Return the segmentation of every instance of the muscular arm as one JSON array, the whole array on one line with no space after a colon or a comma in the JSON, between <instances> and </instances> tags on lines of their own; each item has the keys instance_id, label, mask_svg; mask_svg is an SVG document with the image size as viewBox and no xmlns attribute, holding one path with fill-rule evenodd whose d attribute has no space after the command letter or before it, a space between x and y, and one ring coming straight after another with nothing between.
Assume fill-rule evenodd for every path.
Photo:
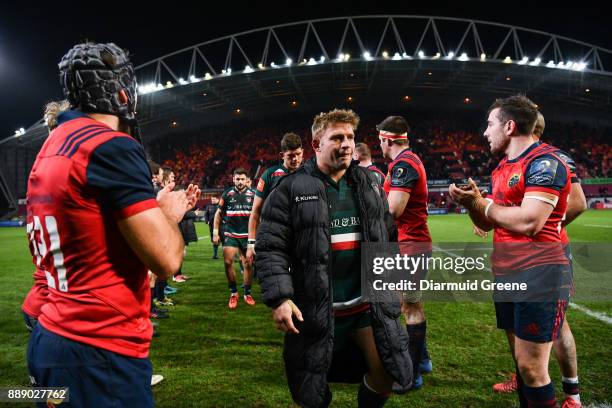
<instances>
[{"instance_id":1,"label":"muscular arm","mask_svg":"<svg viewBox=\"0 0 612 408\"><path fill-rule=\"evenodd\" d=\"M249 219L248 228L248 240L256 239L256 234L257 230L260 220L260 216L264 201L265 200L257 196L255 196Z\"/></svg>"},{"instance_id":2,"label":"muscular arm","mask_svg":"<svg viewBox=\"0 0 612 408\"><path fill-rule=\"evenodd\" d=\"M221 217L222 217L220 208L218 208L215 214L214 219L213 227L213 231L217 231L217 233L218 233L221 223Z\"/></svg>"},{"instance_id":3,"label":"muscular arm","mask_svg":"<svg viewBox=\"0 0 612 408\"><path fill-rule=\"evenodd\" d=\"M177 272L183 260L183 254L184 242L176 221L167 217L160 208L156 207L136 214L117 222L119 229L131 248L148 269L160 278L165 279Z\"/></svg>"},{"instance_id":4,"label":"muscular arm","mask_svg":"<svg viewBox=\"0 0 612 408\"><path fill-rule=\"evenodd\" d=\"M389 211L395 220L402 215L408 202L410 198L410 193L402 191L390 191L387 198L389 206Z\"/></svg>"},{"instance_id":5,"label":"muscular arm","mask_svg":"<svg viewBox=\"0 0 612 408\"><path fill-rule=\"evenodd\" d=\"M539 192L532 192L524 198L520 207L507 207L494 204L489 208L488 217L493 223L511 231L530 236L534 236L542 229L554 208L552 204L541 200L541 199L550 200L557 197L553 195Z\"/></svg>"},{"instance_id":6,"label":"muscular arm","mask_svg":"<svg viewBox=\"0 0 612 408\"><path fill-rule=\"evenodd\" d=\"M562 223L562 226L565 227L573 221L587 209L587 203L586 198L579 182L575 182L571 184L571 189L568 200L568 204L566 212L565 218Z\"/></svg>"}]
</instances>

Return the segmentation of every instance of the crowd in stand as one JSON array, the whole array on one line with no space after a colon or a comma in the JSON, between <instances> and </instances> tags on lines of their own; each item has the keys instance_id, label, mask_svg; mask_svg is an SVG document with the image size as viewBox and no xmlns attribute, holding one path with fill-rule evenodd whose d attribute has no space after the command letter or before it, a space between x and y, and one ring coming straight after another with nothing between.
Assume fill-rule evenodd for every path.
<instances>
[{"instance_id":1,"label":"crowd in stand","mask_svg":"<svg viewBox=\"0 0 612 408\"><path fill-rule=\"evenodd\" d=\"M292 128L290 122L270 126L238 126L204 130L201 135L192 135L186 138L190 143L185 146L176 145L174 149L160 149L165 140L157 140L158 152L164 152L156 158L172 169L178 174L177 185L197 183L203 188L224 188L231 184L231 170L243 166L256 180L264 169L279 160L278 147L280 136L286 131L294 131L304 139L305 159L312 157L314 153L308 142L310 133L308 128L302 127ZM442 120L435 118L426 121L419 117L409 135L411 148L424 159L429 180L443 180L462 181L468 177L486 179L499 159L491 156L486 140L477 129L479 124L462 121ZM610 130L599 130L578 124L561 124L549 123L542 139L568 152L577 164L579 178L612 177L612 147L610 143ZM384 171L386 167L380 150L375 119L365 118L360 125L357 134L357 140L367 143L371 148L374 163ZM430 198L435 202L450 201L439 195Z\"/></svg>"}]
</instances>

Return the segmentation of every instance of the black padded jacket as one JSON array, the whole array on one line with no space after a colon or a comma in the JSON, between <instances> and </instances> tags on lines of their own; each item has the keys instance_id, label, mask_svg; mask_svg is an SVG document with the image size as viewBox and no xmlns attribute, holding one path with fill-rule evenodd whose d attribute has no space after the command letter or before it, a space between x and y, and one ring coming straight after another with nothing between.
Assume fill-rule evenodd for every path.
<instances>
[{"instance_id":1,"label":"black padded jacket","mask_svg":"<svg viewBox=\"0 0 612 408\"><path fill-rule=\"evenodd\" d=\"M285 336L283 357L290 391L295 402L304 407L312 408L325 406L328 392L327 379L333 356L333 325L332 295L330 218L325 185L315 159L311 159L296 172L283 178L264 203L256 239L256 266L264 303L273 309L290 298L301 311L304 321L300 322L294 319L294 324L299 331L298 335L289 334ZM386 371L394 379L393 392L404 393L410 388L412 381L412 365L408 351L408 336L400 318L400 302L379 302L371 304L372 327L378 352ZM362 228L362 240L366 242L386 242L393 224L392 219L388 213L384 193L369 170L359 167L354 161L345 174L353 182Z\"/></svg>"}]
</instances>

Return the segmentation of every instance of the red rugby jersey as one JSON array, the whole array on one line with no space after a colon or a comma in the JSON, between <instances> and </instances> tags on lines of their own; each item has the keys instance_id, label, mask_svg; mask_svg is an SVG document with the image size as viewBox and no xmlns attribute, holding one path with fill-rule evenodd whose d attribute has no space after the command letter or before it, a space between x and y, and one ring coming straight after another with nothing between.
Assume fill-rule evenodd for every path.
<instances>
[{"instance_id":1,"label":"red rugby jersey","mask_svg":"<svg viewBox=\"0 0 612 408\"><path fill-rule=\"evenodd\" d=\"M391 163L384 184L384 189L387 195L392 191L401 191L410 193L410 198L401 216L395 220L398 228L398 242L404 242L414 241L417 242L431 242L431 237L428 229L427 220L428 213L427 208L428 201L427 178L423 163L417 155L407 148L400 153Z\"/></svg>"},{"instance_id":2,"label":"red rugby jersey","mask_svg":"<svg viewBox=\"0 0 612 408\"><path fill-rule=\"evenodd\" d=\"M158 206L151 182L151 177L142 146L129 136L113 130L107 126L77 111L70 111L60 115L58 127L47 138L36 159L28 180L27 203L27 229L34 263L46 279L48 294L40 310L39 322L46 329L66 338L139 359L148 356L152 328L149 320L150 294L146 268L129 246L118 229L116 221Z\"/></svg>"},{"instance_id":3,"label":"red rugby jersey","mask_svg":"<svg viewBox=\"0 0 612 408\"><path fill-rule=\"evenodd\" d=\"M492 173L492 194L495 204L509 207L520 206L526 193L532 191L544 192L557 196L558 200L552 212L541 231L532 237L503 228L495 225L493 240L495 249L493 256L493 265L496 273L502 273L506 270L519 271L542 265L555 264L568 264L567 259L561 245L561 223L567 207L567 201L570 188L570 171L564 161L555 153L558 149L552 146L541 143L534 143L518 157L512 160L504 158Z\"/></svg>"}]
</instances>

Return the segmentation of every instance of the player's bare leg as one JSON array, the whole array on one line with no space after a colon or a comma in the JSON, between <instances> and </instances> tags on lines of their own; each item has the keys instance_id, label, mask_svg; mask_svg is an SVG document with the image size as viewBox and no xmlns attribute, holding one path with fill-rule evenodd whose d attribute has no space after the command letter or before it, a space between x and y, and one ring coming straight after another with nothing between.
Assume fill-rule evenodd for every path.
<instances>
[{"instance_id":1,"label":"player's bare leg","mask_svg":"<svg viewBox=\"0 0 612 408\"><path fill-rule=\"evenodd\" d=\"M382 407L386 403L392 388L392 380L385 371L377 351L372 329L370 326L353 331L350 338L355 342L362 352L366 360L369 372L365 375L358 394L358 406L371 408Z\"/></svg>"},{"instance_id":2,"label":"player's bare leg","mask_svg":"<svg viewBox=\"0 0 612 408\"><path fill-rule=\"evenodd\" d=\"M422 377L418 371L420 365L424 347L426 334L426 321L424 311L424 304L420 301L411 301L413 296L420 297L420 294L404 294L404 300L402 304L402 312L406 321L406 326L409 337L409 351L412 361L414 369L414 378L413 389L418 389L422 387L423 383Z\"/></svg>"},{"instance_id":3,"label":"player's bare leg","mask_svg":"<svg viewBox=\"0 0 612 408\"><path fill-rule=\"evenodd\" d=\"M503 382L497 383L493 385L493 391L499 393L512 393L516 391L518 387L517 382L517 375L515 372L510 379ZM516 367L516 358L514 352L515 342L515 338L514 331L506 329L505 332L508 342L511 355Z\"/></svg>"},{"instance_id":4,"label":"player's bare leg","mask_svg":"<svg viewBox=\"0 0 612 408\"><path fill-rule=\"evenodd\" d=\"M562 384L566 401L569 397L580 404L579 386L577 360L577 356L575 340L569 324L564 320L559 336L553 343L553 350L559 363L562 376Z\"/></svg>"},{"instance_id":5,"label":"player's bare leg","mask_svg":"<svg viewBox=\"0 0 612 408\"><path fill-rule=\"evenodd\" d=\"M228 305L230 309L236 309L238 302L238 296L236 282L236 275L235 271L233 267L234 259L236 255L239 250L235 247L229 247L225 246L223 249L224 262L225 272L231 294L230 296L229 305Z\"/></svg>"},{"instance_id":6,"label":"player's bare leg","mask_svg":"<svg viewBox=\"0 0 612 408\"><path fill-rule=\"evenodd\" d=\"M246 252L241 250L240 258L244 267L243 279L244 295L244 299L247 304L251 306L255 306L255 301L251 295L252 273L252 263L246 262Z\"/></svg>"},{"instance_id":7,"label":"player's bare leg","mask_svg":"<svg viewBox=\"0 0 612 408\"><path fill-rule=\"evenodd\" d=\"M514 348L519 374L518 378L519 386L519 396L524 398L528 406L535 405L545 407L557 407L554 397L554 389L548 371L549 360L553 342L537 343L538 342L527 341L515 336L515 348Z\"/></svg>"}]
</instances>

